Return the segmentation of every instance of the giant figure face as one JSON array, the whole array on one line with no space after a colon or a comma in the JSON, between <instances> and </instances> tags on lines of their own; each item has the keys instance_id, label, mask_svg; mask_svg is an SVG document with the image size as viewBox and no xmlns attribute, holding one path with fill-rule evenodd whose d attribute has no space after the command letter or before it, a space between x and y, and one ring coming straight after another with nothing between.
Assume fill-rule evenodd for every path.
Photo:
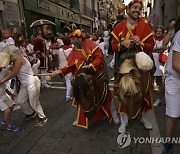
<instances>
[{"instance_id":1,"label":"giant figure face","mask_svg":"<svg viewBox=\"0 0 180 154\"><path fill-rule=\"evenodd\" d=\"M136 20L137 19L141 16L142 10L143 7L142 7L141 3L134 3L131 7L127 9L127 13L129 16L131 18Z\"/></svg>"},{"instance_id":2,"label":"giant figure face","mask_svg":"<svg viewBox=\"0 0 180 154\"><path fill-rule=\"evenodd\" d=\"M50 25L43 25L39 27L38 27L37 31L39 35L40 35L45 39L47 40L50 39L51 35L52 32L51 27Z\"/></svg>"}]
</instances>

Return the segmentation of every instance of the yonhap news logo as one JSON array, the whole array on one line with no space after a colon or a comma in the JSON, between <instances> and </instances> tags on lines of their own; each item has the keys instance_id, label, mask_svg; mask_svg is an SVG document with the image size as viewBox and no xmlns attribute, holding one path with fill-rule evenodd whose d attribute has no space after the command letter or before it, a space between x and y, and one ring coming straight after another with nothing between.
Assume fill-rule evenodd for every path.
<instances>
[{"instance_id":1,"label":"yonhap news logo","mask_svg":"<svg viewBox=\"0 0 180 154\"><path fill-rule=\"evenodd\" d=\"M120 134L117 138L117 142L120 148L124 148L130 145L133 140L135 144L161 144L169 143L169 142L173 144L175 143L176 144L180 144L180 137L174 137L171 139L168 137L163 138L165 137L135 137L131 138L131 136L129 132L127 132Z\"/></svg>"},{"instance_id":2,"label":"yonhap news logo","mask_svg":"<svg viewBox=\"0 0 180 154\"><path fill-rule=\"evenodd\" d=\"M120 134L117 138L117 142L120 148L124 148L130 145L131 141L130 133L128 132L127 132Z\"/></svg>"}]
</instances>

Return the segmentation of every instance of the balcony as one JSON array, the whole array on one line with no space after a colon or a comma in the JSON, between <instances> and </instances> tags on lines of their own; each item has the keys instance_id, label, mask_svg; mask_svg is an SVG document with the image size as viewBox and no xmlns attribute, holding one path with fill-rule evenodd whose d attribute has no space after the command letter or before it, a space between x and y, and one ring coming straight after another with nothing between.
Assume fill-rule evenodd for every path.
<instances>
[{"instance_id":1,"label":"balcony","mask_svg":"<svg viewBox=\"0 0 180 154\"><path fill-rule=\"evenodd\" d=\"M90 8L83 4L80 5L80 9L81 15L82 15L92 18L93 16L92 10Z\"/></svg>"}]
</instances>

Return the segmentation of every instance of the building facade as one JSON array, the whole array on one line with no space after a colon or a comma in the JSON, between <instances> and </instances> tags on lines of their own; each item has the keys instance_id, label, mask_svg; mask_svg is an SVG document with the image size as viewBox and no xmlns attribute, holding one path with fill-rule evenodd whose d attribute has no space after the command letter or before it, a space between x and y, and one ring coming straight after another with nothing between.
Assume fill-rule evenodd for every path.
<instances>
[{"instance_id":1,"label":"building facade","mask_svg":"<svg viewBox=\"0 0 180 154\"><path fill-rule=\"evenodd\" d=\"M118 13L118 9L124 7L123 1L121 0L113 0L112 3L113 5L112 9L111 22L113 22L117 20Z\"/></svg>"},{"instance_id":2,"label":"building facade","mask_svg":"<svg viewBox=\"0 0 180 154\"><path fill-rule=\"evenodd\" d=\"M74 23L79 26L80 24L80 15L79 0L62 0L64 1L58 0L23 0L19 0L19 6L22 6L23 11L22 12L21 19L24 23L26 28L27 34L29 37L31 33L32 35L32 29L29 29L29 27L33 21L37 20L38 19L43 19L41 18L47 19L55 23L56 24L55 29L57 32L61 32L62 28L67 24L72 23Z\"/></svg>"},{"instance_id":3,"label":"building facade","mask_svg":"<svg viewBox=\"0 0 180 154\"><path fill-rule=\"evenodd\" d=\"M93 10L94 1L92 0L79 0L80 8L80 12L81 18L80 20L81 24L81 28L86 32L90 32L88 33L92 32L94 18L93 13L92 9Z\"/></svg>"},{"instance_id":4,"label":"building facade","mask_svg":"<svg viewBox=\"0 0 180 154\"><path fill-rule=\"evenodd\" d=\"M154 0L154 4L151 12L149 18L150 22L155 26L153 27L156 27L160 25L163 25L164 27L168 27L169 23L169 21L175 18L179 15L180 15L180 0Z\"/></svg>"},{"instance_id":5,"label":"building facade","mask_svg":"<svg viewBox=\"0 0 180 154\"><path fill-rule=\"evenodd\" d=\"M53 22L55 22L56 26L55 27L55 31L60 32L64 26L70 24L70 23L74 23L76 24L78 28L82 28L85 32L92 32L94 28L98 28L99 24L98 23L98 10L99 0L18 0L19 5L21 25L26 30L25 34L26 33L28 37L33 33L31 29L29 27L32 22L38 19L44 18L49 20Z\"/></svg>"},{"instance_id":6,"label":"building facade","mask_svg":"<svg viewBox=\"0 0 180 154\"><path fill-rule=\"evenodd\" d=\"M17 0L0 0L0 27L1 29L5 27L14 28L14 27L19 28L20 26L20 19L19 15L18 2Z\"/></svg>"}]
</instances>

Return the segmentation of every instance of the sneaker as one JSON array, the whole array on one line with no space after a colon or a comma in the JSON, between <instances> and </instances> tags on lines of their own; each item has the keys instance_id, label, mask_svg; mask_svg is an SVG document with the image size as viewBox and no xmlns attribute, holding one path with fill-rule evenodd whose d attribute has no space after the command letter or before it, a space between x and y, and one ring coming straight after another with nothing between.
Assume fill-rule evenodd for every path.
<instances>
[{"instance_id":1,"label":"sneaker","mask_svg":"<svg viewBox=\"0 0 180 154\"><path fill-rule=\"evenodd\" d=\"M44 125L48 120L45 116L44 118L39 118L36 124L35 125L36 127L40 127Z\"/></svg>"},{"instance_id":2,"label":"sneaker","mask_svg":"<svg viewBox=\"0 0 180 154\"><path fill-rule=\"evenodd\" d=\"M36 113L34 111L33 113L29 115L25 115L24 120L26 121L31 119L35 117L36 117Z\"/></svg>"},{"instance_id":3,"label":"sneaker","mask_svg":"<svg viewBox=\"0 0 180 154\"><path fill-rule=\"evenodd\" d=\"M164 143L164 147L162 153L163 154L172 154L172 144L170 143L171 144L166 143L165 145Z\"/></svg>"},{"instance_id":4,"label":"sneaker","mask_svg":"<svg viewBox=\"0 0 180 154\"><path fill-rule=\"evenodd\" d=\"M119 118L118 118L117 114L112 114L112 117L114 124L119 124L120 122Z\"/></svg>"},{"instance_id":5,"label":"sneaker","mask_svg":"<svg viewBox=\"0 0 180 154\"><path fill-rule=\"evenodd\" d=\"M142 122L145 128L149 130L153 128L151 122L150 123L149 119L141 118L141 122Z\"/></svg>"},{"instance_id":6,"label":"sneaker","mask_svg":"<svg viewBox=\"0 0 180 154\"><path fill-rule=\"evenodd\" d=\"M72 97L66 97L66 102L68 102L74 98Z\"/></svg>"},{"instance_id":7,"label":"sneaker","mask_svg":"<svg viewBox=\"0 0 180 154\"><path fill-rule=\"evenodd\" d=\"M119 133L125 133L126 132L127 124L121 124L118 130Z\"/></svg>"},{"instance_id":8,"label":"sneaker","mask_svg":"<svg viewBox=\"0 0 180 154\"><path fill-rule=\"evenodd\" d=\"M79 125L78 124L77 120L75 120L72 125L75 126Z\"/></svg>"},{"instance_id":9,"label":"sneaker","mask_svg":"<svg viewBox=\"0 0 180 154\"><path fill-rule=\"evenodd\" d=\"M113 77L109 80L114 81L114 77Z\"/></svg>"},{"instance_id":10,"label":"sneaker","mask_svg":"<svg viewBox=\"0 0 180 154\"><path fill-rule=\"evenodd\" d=\"M51 73L53 72L53 70L49 70L46 72Z\"/></svg>"},{"instance_id":11,"label":"sneaker","mask_svg":"<svg viewBox=\"0 0 180 154\"><path fill-rule=\"evenodd\" d=\"M13 111L21 109L20 108L20 106L16 104L14 104L13 107L14 107Z\"/></svg>"},{"instance_id":12,"label":"sneaker","mask_svg":"<svg viewBox=\"0 0 180 154\"><path fill-rule=\"evenodd\" d=\"M15 131L19 131L23 130L23 128L15 124L12 124L11 127L7 127L7 130L17 132Z\"/></svg>"},{"instance_id":13,"label":"sneaker","mask_svg":"<svg viewBox=\"0 0 180 154\"><path fill-rule=\"evenodd\" d=\"M162 100L158 99L154 102L153 106L154 104L154 107L156 107L160 105L161 101Z\"/></svg>"},{"instance_id":14,"label":"sneaker","mask_svg":"<svg viewBox=\"0 0 180 154\"><path fill-rule=\"evenodd\" d=\"M6 122L5 120L1 120L0 122L3 126L4 124L5 126Z\"/></svg>"},{"instance_id":15,"label":"sneaker","mask_svg":"<svg viewBox=\"0 0 180 154\"><path fill-rule=\"evenodd\" d=\"M51 85L50 85L46 83L42 84L42 87L49 88L51 88Z\"/></svg>"},{"instance_id":16,"label":"sneaker","mask_svg":"<svg viewBox=\"0 0 180 154\"><path fill-rule=\"evenodd\" d=\"M110 63L109 66L112 70L113 68L113 67Z\"/></svg>"}]
</instances>

